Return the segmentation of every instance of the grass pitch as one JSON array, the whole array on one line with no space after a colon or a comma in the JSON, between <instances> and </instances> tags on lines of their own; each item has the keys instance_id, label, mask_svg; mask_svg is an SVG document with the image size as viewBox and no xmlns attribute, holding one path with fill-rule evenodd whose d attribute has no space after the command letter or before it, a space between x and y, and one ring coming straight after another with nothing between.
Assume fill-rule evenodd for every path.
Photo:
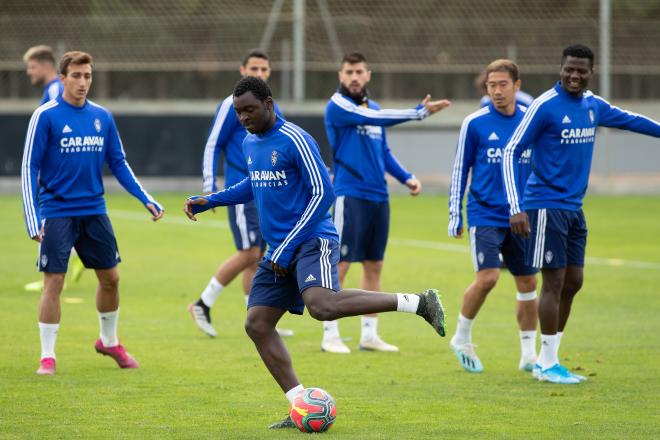
<instances>
[{"instance_id":1,"label":"grass pitch","mask_svg":"<svg viewBox=\"0 0 660 440\"><path fill-rule=\"evenodd\" d=\"M212 313L219 336L211 340L195 328L185 306L199 295L220 262L235 251L223 210L202 215L196 224L187 221L181 211L184 194L160 196L168 211L163 221L154 225L137 202L128 196L109 195L108 204L122 256L120 337L141 364L140 370L120 371L112 360L97 355L92 346L99 332L94 302L95 278L88 270L77 285L69 281L63 296L63 317L57 344L58 370L56 377L37 377L39 342L37 323L38 294L23 292L23 284L38 278L35 266L37 246L26 237L19 196L0 196L0 348L0 438L257 438L301 438L297 431L271 432L265 427L286 414L288 405L243 330L244 304L239 282L234 282L222 293ZM486 371L476 376L463 372L448 347L449 338L439 339L425 322L410 314L381 315L379 330L385 340L400 347L400 354L359 353L359 317L341 320L340 329L354 351L349 357L320 353L321 324L308 317L286 316L281 325L297 332L287 343L303 385L323 387L336 397L338 408L337 422L325 437L358 439L451 438L660 438L660 286L660 198L588 197L585 208L590 231L585 286L577 298L560 353L566 365L590 377L588 382L577 386L557 386L539 383L517 370L519 345L514 314L515 291L511 277L505 272L474 324L473 336ZM467 241L446 238L446 197L423 196L417 199L399 196L392 199L392 227L382 287L389 291L417 291L432 286L440 288L448 311L450 336L453 332L463 291L473 276ZM346 285L357 286L360 268L354 267Z\"/></svg>"}]
</instances>

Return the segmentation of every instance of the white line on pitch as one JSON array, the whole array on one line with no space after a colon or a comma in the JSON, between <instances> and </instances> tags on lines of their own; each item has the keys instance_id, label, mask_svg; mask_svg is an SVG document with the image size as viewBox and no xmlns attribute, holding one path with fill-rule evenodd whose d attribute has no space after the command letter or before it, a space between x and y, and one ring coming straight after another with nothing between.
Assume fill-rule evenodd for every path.
<instances>
[{"instance_id":1,"label":"white line on pitch","mask_svg":"<svg viewBox=\"0 0 660 440\"><path fill-rule=\"evenodd\" d=\"M439 250L458 253L469 253L469 247L464 245L413 239L403 239L392 237L387 241L394 245ZM660 269L660 263L632 260L627 260L616 258L586 257L586 262L589 264L612 267L625 267L643 269ZM166 216L158 223L180 225L186 225L201 228L218 228L227 229L229 226L227 221L210 219L199 218L199 222L192 222L186 218L169 216ZM135 211L113 210L110 213L111 218L117 218L127 220L141 220L148 221L150 217L146 210L143 215Z\"/></svg>"}]
</instances>

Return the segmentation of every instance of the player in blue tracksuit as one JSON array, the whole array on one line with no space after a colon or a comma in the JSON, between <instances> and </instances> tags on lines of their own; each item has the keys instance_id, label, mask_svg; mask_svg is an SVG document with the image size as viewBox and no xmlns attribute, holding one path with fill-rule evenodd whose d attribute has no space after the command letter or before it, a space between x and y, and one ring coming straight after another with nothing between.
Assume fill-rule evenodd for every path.
<instances>
[{"instance_id":1,"label":"player in blue tracksuit","mask_svg":"<svg viewBox=\"0 0 660 440\"><path fill-rule=\"evenodd\" d=\"M23 59L26 65L26 73L30 79L31 84L43 86L43 94L40 103L42 105L49 101L58 97L62 92L63 86L56 69L54 53L52 47L42 45L32 47L24 54Z\"/></svg>"},{"instance_id":2,"label":"player in blue tracksuit","mask_svg":"<svg viewBox=\"0 0 660 440\"><path fill-rule=\"evenodd\" d=\"M60 297L71 249L75 248L86 267L95 269L99 282L96 299L101 331L95 346L97 352L111 356L123 368L137 368L138 364L118 342L117 329L119 300L118 293L119 274L117 268L120 258L113 230L107 215L102 178L105 162L125 189L136 197L152 215L155 222L165 214L162 207L143 189L127 163L124 150L112 115L108 110L86 99L92 80L92 57L85 52L67 52L59 63L64 89L62 95L39 107L31 118L26 138L22 169L23 206L29 238L40 243L38 267L44 274L44 287L41 299L39 322L42 349L41 362L38 374L55 374L55 342L60 320Z\"/></svg>"},{"instance_id":3,"label":"player in blue tracksuit","mask_svg":"<svg viewBox=\"0 0 660 440\"><path fill-rule=\"evenodd\" d=\"M503 184L501 164L503 148L525 113L527 107L517 104L516 93L520 88L519 70L516 64L508 60L499 59L489 64L486 69L486 83L490 101L488 105L466 117L460 131L451 181L449 204L449 236L462 239L463 233L462 199L466 190L469 173L471 177L468 194L467 211L472 258L476 276L472 284L466 289L455 335L451 339L450 346L464 369L469 372L480 372L484 370L472 344L471 329L475 318L490 291L495 287L500 273L500 253L514 278L517 290L517 304L516 311L520 332L521 356L519 368L530 372L537 361L535 347L537 319L536 306L536 269L525 263L525 240L512 233L509 227L508 206ZM531 170L531 147L517 161L517 188L523 188Z\"/></svg>"},{"instance_id":4,"label":"player in blue tracksuit","mask_svg":"<svg viewBox=\"0 0 660 440\"><path fill-rule=\"evenodd\" d=\"M325 121L327 135L333 153L334 167L334 186L337 197L334 213L334 220L340 236L341 261L339 271L342 284L352 262L362 262L363 275L360 287L365 290L380 291L380 280L389 229L389 207L386 172L410 189L411 195L416 196L421 192L421 182L401 165L392 153L387 142L385 127L413 120L421 120L449 105L448 101L431 102L429 95L417 107L405 110L381 109L379 105L368 98L367 89L371 74L364 55L352 52L343 58L339 73L340 88L330 99L326 108ZM360 346L361 350L398 351L398 347L385 343L377 334L377 316L364 316L362 320ZM321 347L323 351L335 353L349 353L350 349L340 340L337 322L325 322Z\"/></svg>"},{"instance_id":5,"label":"player in blue tracksuit","mask_svg":"<svg viewBox=\"0 0 660 440\"><path fill-rule=\"evenodd\" d=\"M217 206L234 205L254 200L259 214L260 229L269 249L261 262L250 291L245 328L266 366L290 401L303 389L293 370L290 357L275 327L284 313L302 314L305 305L314 319L330 320L367 313L394 311L416 313L431 323L439 334L444 335L444 315L437 291L430 289L422 294L400 294L392 295L354 290L339 290L337 266L339 261L338 236L328 211L335 199L329 176L313 138L303 130L276 115L271 91L265 82L257 78L247 77L239 82L234 91L234 108L241 123L250 133L243 142L243 160L248 166L248 177L230 188L207 196L194 196L185 201L184 210L193 221L196 214ZM292 426L289 417L273 427Z\"/></svg>"},{"instance_id":6,"label":"player in blue tracksuit","mask_svg":"<svg viewBox=\"0 0 660 440\"><path fill-rule=\"evenodd\" d=\"M228 206L228 219L237 252L219 266L196 302L190 304L188 308L198 328L211 337L215 337L217 333L211 322L210 311L224 287L243 271L243 288L246 300L259 261L265 248L259 227L257 212L253 201L233 206ZM247 167L242 156L242 144L247 132L237 119L233 106L233 94L220 103L216 111L206 144L203 157L203 190L205 194L217 191L216 178L218 161L221 151L224 157L225 188L229 188L247 177ZM271 65L266 53L258 49L253 49L246 54L240 67L241 77L252 76L267 81L271 73ZM290 337L294 332L284 329L277 330ZM275 111L281 115L276 104Z\"/></svg>"},{"instance_id":7,"label":"player in blue tracksuit","mask_svg":"<svg viewBox=\"0 0 660 440\"><path fill-rule=\"evenodd\" d=\"M559 82L552 88L538 97L530 107L506 147L502 164L505 184L510 210L510 224L514 233L529 237L527 263L542 270L543 284L539 307L539 317L542 335L542 346L538 364L532 373L541 379L557 383L577 383L584 379L561 366L558 359L559 344L568 319L573 299L582 286L587 227L582 208L582 201L587 189L597 126L620 128L660 138L660 124L643 116L622 110L589 91L587 87L593 73L594 54L589 48L581 45L572 45L563 51ZM517 188L518 170L514 165L522 153L534 144L532 173L527 182L523 196Z\"/></svg>"}]
</instances>

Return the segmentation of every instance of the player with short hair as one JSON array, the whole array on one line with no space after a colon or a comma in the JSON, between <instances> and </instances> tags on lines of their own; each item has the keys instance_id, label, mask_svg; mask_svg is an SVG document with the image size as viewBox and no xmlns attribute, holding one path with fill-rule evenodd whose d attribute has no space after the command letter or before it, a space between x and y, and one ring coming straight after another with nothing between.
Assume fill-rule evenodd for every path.
<instances>
[{"instance_id":1,"label":"player with short hair","mask_svg":"<svg viewBox=\"0 0 660 440\"><path fill-rule=\"evenodd\" d=\"M489 105L491 101L491 99L488 93L486 82L487 74L486 70L484 70L475 77L474 84L477 89L482 95L479 102L480 107L485 107ZM527 107L533 102L534 98L533 96L521 90L518 90L515 95L516 104L521 105Z\"/></svg>"},{"instance_id":2,"label":"player with short hair","mask_svg":"<svg viewBox=\"0 0 660 440\"><path fill-rule=\"evenodd\" d=\"M381 109L377 103L369 98L367 86L371 78L371 73L365 56L357 51L343 56L338 74L340 84L337 91L328 102L325 114L325 125L334 160L334 187L337 197L334 212L334 221L339 233L340 249L339 278L342 285L352 262L361 262L363 269L360 287L367 291L381 291L381 275L388 236L390 215L389 198L385 173L389 174L408 187L412 196L420 194L422 187L421 182L401 165L390 149L386 137L385 127L391 126L413 120L421 120L449 106L448 100L432 101L429 94L416 108L401 110ZM396 352L399 348L383 341L377 333L377 315L362 316L360 350ZM337 322L325 322L321 349L326 352L337 353L350 353L350 349L341 341Z\"/></svg>"},{"instance_id":3,"label":"player with short hair","mask_svg":"<svg viewBox=\"0 0 660 440\"><path fill-rule=\"evenodd\" d=\"M276 115L272 94L267 84L258 78L247 77L238 82L234 90L234 108L240 121L249 132L243 143L243 158L248 167L248 177L232 187L207 196L194 196L185 201L184 211L191 220L196 220L195 215L213 207L244 203L254 199L258 211L261 231L269 247L266 256L261 261L250 292L245 327L264 363L290 402L303 387L295 374L289 354L275 327L284 313L302 314L306 305L313 319L330 320L369 313L392 311L416 313L428 321L441 336L445 333L444 312L436 290L430 289L421 294L387 294L348 289L339 291L338 271L338 236L328 211L334 200L332 185L315 140L302 129ZM292 427L292 421L288 418L273 427Z\"/></svg>"},{"instance_id":4,"label":"player with short hair","mask_svg":"<svg viewBox=\"0 0 660 440\"><path fill-rule=\"evenodd\" d=\"M30 80L32 86L43 86L44 90L40 105L56 98L62 93L63 87L55 66L55 58L53 49L49 46L45 45L38 45L28 49L24 55L23 60L26 65L26 73Z\"/></svg>"},{"instance_id":5,"label":"player with short hair","mask_svg":"<svg viewBox=\"0 0 660 440\"><path fill-rule=\"evenodd\" d=\"M558 356L559 345L568 319L574 297L582 287L587 228L582 206L588 183L597 127L602 126L623 129L660 138L660 123L643 116L620 109L586 88L593 75L594 54L590 48L577 44L565 48L562 54L559 83L538 97L529 108L505 149L502 166L510 213L510 225L514 233L528 238L526 263L541 270L543 280L538 310L542 344L538 362L532 373L538 380L561 384L577 384L586 378L572 373L560 364ZM534 145L532 172L526 184L523 196L518 189L520 170L515 166L521 154Z\"/></svg>"},{"instance_id":6,"label":"player with short hair","mask_svg":"<svg viewBox=\"0 0 660 440\"><path fill-rule=\"evenodd\" d=\"M196 302L189 305L189 310L198 328L208 336L215 337L218 333L211 323L210 311L224 287L243 271L243 287L246 303L257 265L266 247L260 232L255 202L251 201L246 203L228 207L229 222L237 251L234 255L221 264ZM247 177L247 167L242 157L241 145L247 133L237 118L233 106L233 95L229 95L218 105L204 151L203 162L203 193L217 192L216 180L218 159L222 151L224 158L225 188L229 188ZM268 82L271 72L271 67L268 55L260 49L251 49L245 56L239 68L242 77L253 76ZM285 336L291 336L293 332L287 329L277 329ZM276 103L275 112L281 115Z\"/></svg>"},{"instance_id":7,"label":"player with short hair","mask_svg":"<svg viewBox=\"0 0 660 440\"><path fill-rule=\"evenodd\" d=\"M117 266L121 260L103 196L103 164L107 163L111 171L123 187L143 203L155 221L164 216L164 210L142 187L128 164L113 116L109 111L86 98L92 82L93 59L89 53L75 51L65 53L60 62L60 75L64 88L61 95L41 106L32 114L27 133L22 168L23 206L29 237L39 243L38 270L44 273L44 286L40 303L39 324L41 343L41 360L37 375L55 375L55 345L61 315L60 298L71 250L74 247L85 266L95 270L99 282L96 295L96 301L100 325L100 337L94 345L98 353L112 357L121 368L138 368L138 363L121 345L117 336L119 305L119 274Z\"/></svg>"},{"instance_id":8,"label":"player with short hair","mask_svg":"<svg viewBox=\"0 0 660 440\"><path fill-rule=\"evenodd\" d=\"M455 334L449 344L465 371L476 373L483 371L483 366L475 351L471 336L471 329L475 318L490 291L495 287L500 275L500 254L514 278L517 290L516 313L520 331L521 357L518 368L530 372L536 363L536 274L538 270L525 263L525 240L512 233L508 223L508 206L502 178L501 161L503 148L525 113L526 107L517 103L516 96L521 84L518 66L510 60L498 59L487 65L485 82L489 98L489 104L465 118L461 126L451 180L449 203L449 237L463 238L462 200L467 187L468 175L472 173L468 194L467 211L472 258L476 277L465 292ZM518 187L522 188L531 171L531 148L521 155L516 165L518 172Z\"/></svg>"}]
</instances>

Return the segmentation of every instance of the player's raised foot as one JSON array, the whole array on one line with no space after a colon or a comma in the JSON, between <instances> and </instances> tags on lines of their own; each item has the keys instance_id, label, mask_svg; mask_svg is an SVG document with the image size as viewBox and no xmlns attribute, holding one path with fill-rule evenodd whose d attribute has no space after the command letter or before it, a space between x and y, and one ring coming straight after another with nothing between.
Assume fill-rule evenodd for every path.
<instances>
[{"instance_id":1,"label":"player's raised foot","mask_svg":"<svg viewBox=\"0 0 660 440\"><path fill-rule=\"evenodd\" d=\"M377 335L368 339L361 339L359 346L361 351L368 351L391 352L397 352L400 350L397 346L389 344L385 342Z\"/></svg>"},{"instance_id":2,"label":"player's raised foot","mask_svg":"<svg viewBox=\"0 0 660 440\"><path fill-rule=\"evenodd\" d=\"M53 358L44 358L40 360L40 366L36 373L36 374L41 375L54 375L56 371L56 360Z\"/></svg>"},{"instance_id":3,"label":"player's raised foot","mask_svg":"<svg viewBox=\"0 0 660 440\"><path fill-rule=\"evenodd\" d=\"M350 354L351 351L349 347L343 342L341 338L335 337L336 338L323 339L321 345L321 351L330 353L341 354Z\"/></svg>"},{"instance_id":4,"label":"player's raised foot","mask_svg":"<svg viewBox=\"0 0 660 440\"><path fill-rule=\"evenodd\" d=\"M534 366L537 365L537 357L535 356L531 356L529 357L521 357L520 361L519 362L519 367L518 367L520 371L529 372L533 372Z\"/></svg>"},{"instance_id":5,"label":"player's raised foot","mask_svg":"<svg viewBox=\"0 0 660 440\"><path fill-rule=\"evenodd\" d=\"M556 364L550 368L543 370L540 372L538 380L544 382L548 382L556 384L576 384L580 383L579 379L573 376L564 368L560 364Z\"/></svg>"},{"instance_id":6,"label":"player's raised foot","mask_svg":"<svg viewBox=\"0 0 660 440\"><path fill-rule=\"evenodd\" d=\"M440 298L440 293L435 289L428 289L420 294L420 302L416 313L427 321L436 331L441 336L445 336L446 323L445 322L445 311Z\"/></svg>"},{"instance_id":7,"label":"player's raised foot","mask_svg":"<svg viewBox=\"0 0 660 440\"><path fill-rule=\"evenodd\" d=\"M466 371L472 373L479 373L483 372L484 368L476 353L474 344L468 342L463 344L455 345L450 342L450 347L455 354L462 368Z\"/></svg>"},{"instance_id":8,"label":"player's raised foot","mask_svg":"<svg viewBox=\"0 0 660 440\"><path fill-rule=\"evenodd\" d=\"M294 331L290 329L276 328L276 331L280 337L290 337L294 336Z\"/></svg>"},{"instance_id":9,"label":"player's raised foot","mask_svg":"<svg viewBox=\"0 0 660 440\"><path fill-rule=\"evenodd\" d=\"M96 352L105 356L109 356L116 361L120 368L139 368L139 365L135 358L130 355L121 344L113 347L105 347L100 338L95 342L95 348Z\"/></svg>"},{"instance_id":10,"label":"player's raised foot","mask_svg":"<svg viewBox=\"0 0 660 440\"><path fill-rule=\"evenodd\" d=\"M269 429L281 429L292 428L296 428L295 424L289 415L287 415L284 419L278 422L274 423L269 426Z\"/></svg>"},{"instance_id":11,"label":"player's raised foot","mask_svg":"<svg viewBox=\"0 0 660 440\"><path fill-rule=\"evenodd\" d=\"M206 334L211 337L217 336L217 332L211 323L210 312L210 308L203 303L200 298L197 302L189 304L188 309L196 325L200 330Z\"/></svg>"},{"instance_id":12,"label":"player's raised foot","mask_svg":"<svg viewBox=\"0 0 660 440\"><path fill-rule=\"evenodd\" d=\"M76 256L75 256L72 261L70 266L71 266L70 274L72 280L77 283L81 277L81 276L85 269L84 265L80 257Z\"/></svg>"},{"instance_id":13,"label":"player's raised foot","mask_svg":"<svg viewBox=\"0 0 660 440\"><path fill-rule=\"evenodd\" d=\"M587 381L587 379L585 376L574 373L569 370L565 367L563 365L559 364L559 368L573 377L574 377L580 381L581 382Z\"/></svg>"}]
</instances>

